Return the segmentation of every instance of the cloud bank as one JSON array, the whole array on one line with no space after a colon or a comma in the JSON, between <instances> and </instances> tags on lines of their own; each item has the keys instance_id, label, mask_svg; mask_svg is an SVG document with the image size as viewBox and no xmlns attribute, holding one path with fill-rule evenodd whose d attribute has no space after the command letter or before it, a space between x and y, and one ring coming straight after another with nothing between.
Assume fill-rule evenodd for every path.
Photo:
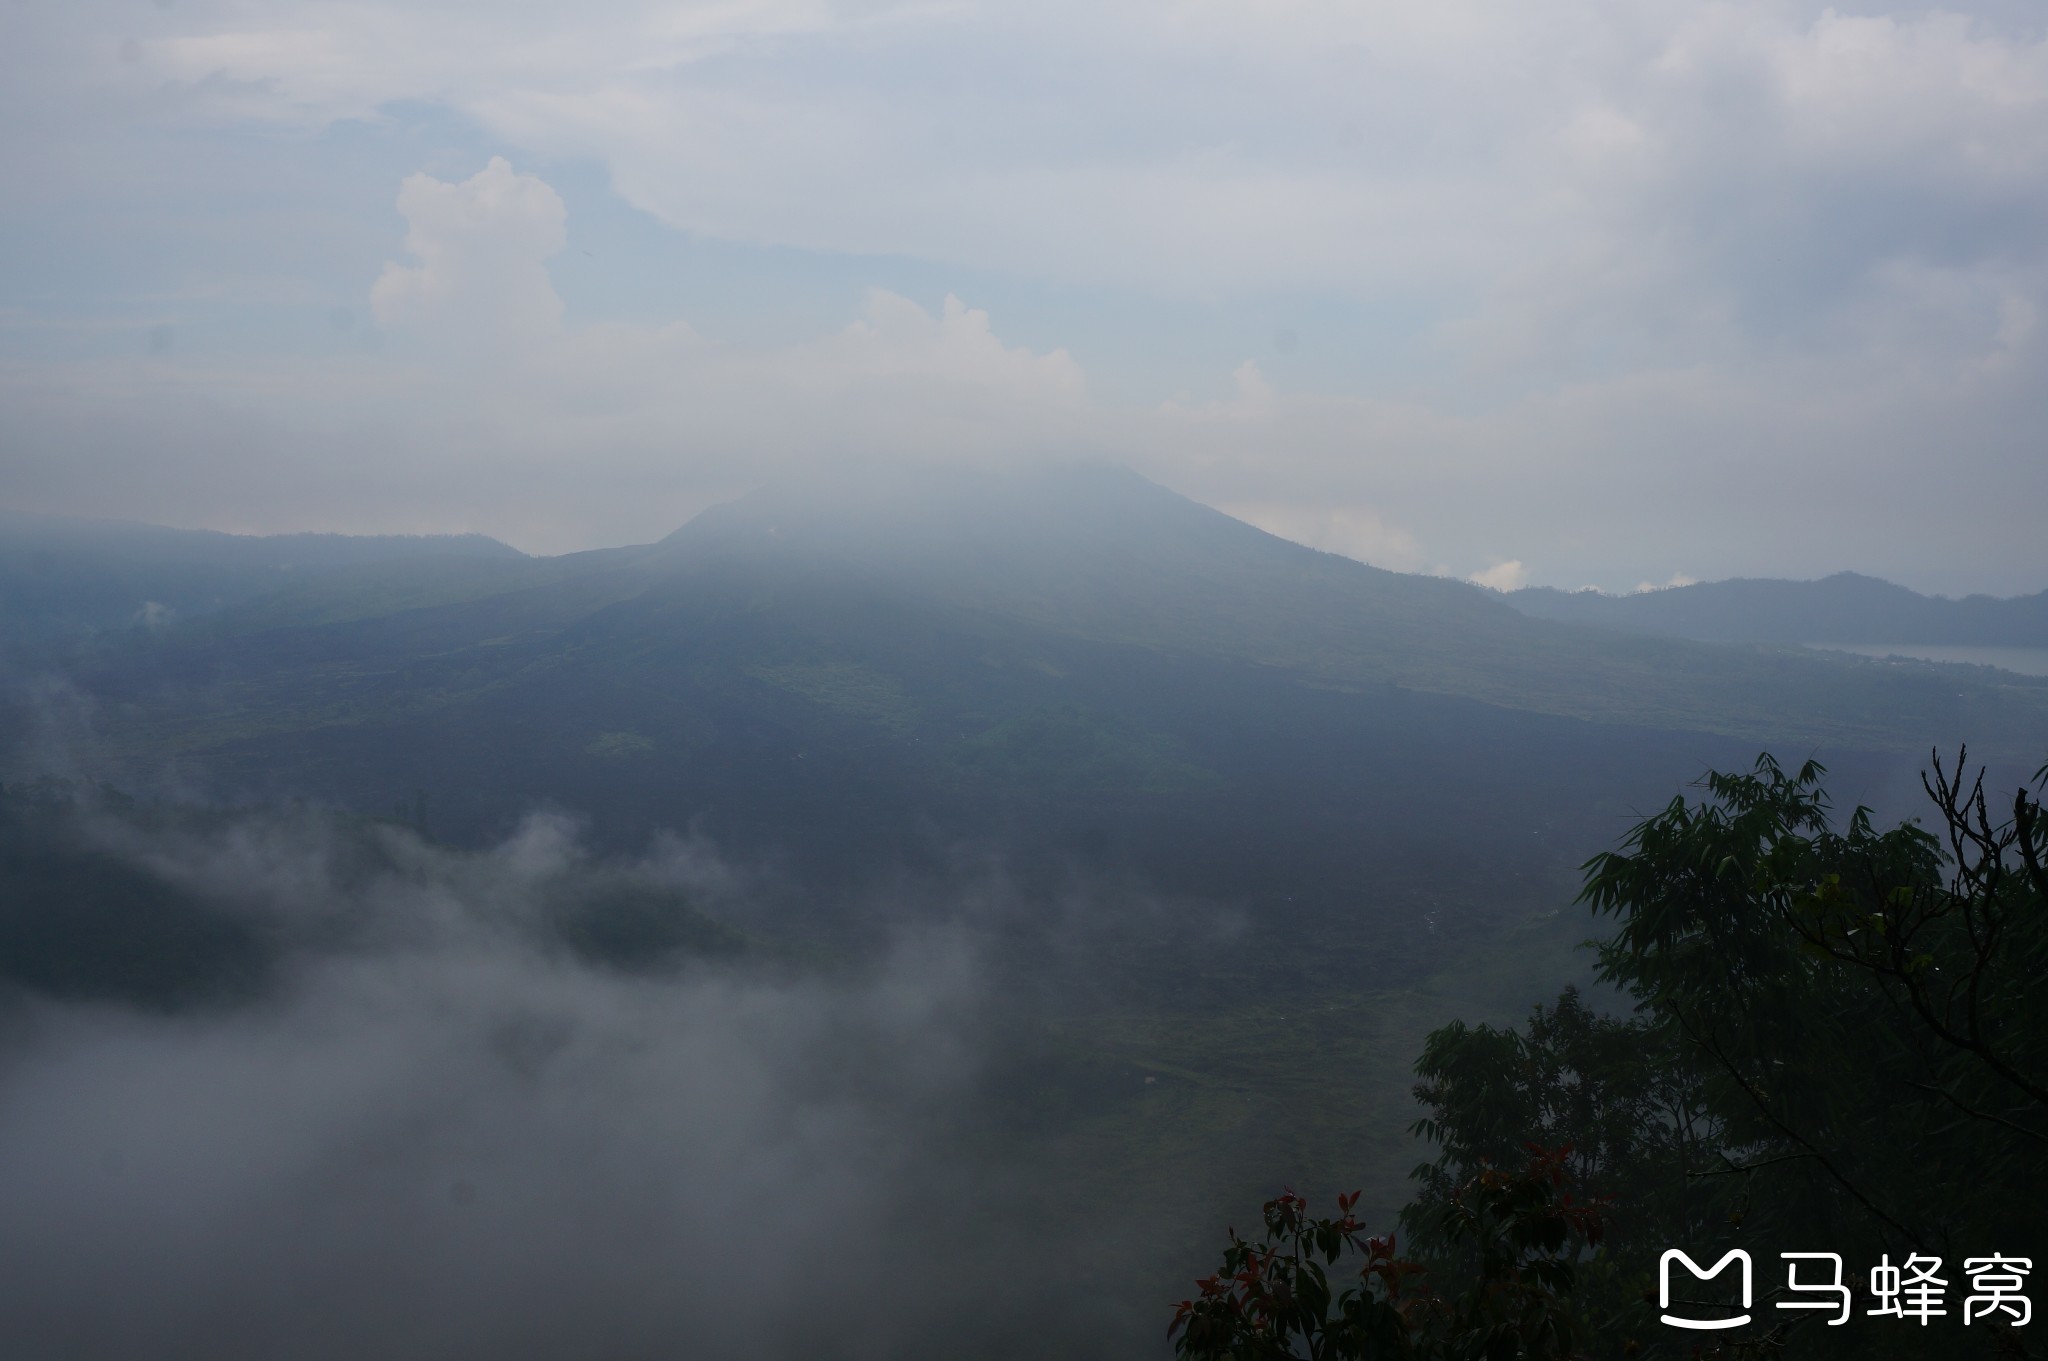
<instances>
[{"instance_id":1,"label":"cloud bank","mask_svg":"<svg viewBox=\"0 0 2048 1361\"><path fill-rule=\"evenodd\" d=\"M53 359L87 319L17 282L24 353L3 367L6 501L240 527L486 529L540 550L646 538L764 475L851 459L1109 454L1213 504L1241 505L1382 564L1471 574L1512 559L1557 585L1859 568L1938 590L2042 588L2028 507L2048 491L2038 450L2048 276L2048 41L2032 8L1992 0L1947 7L1684 0L1283 6L855 3L594 4L569 21L549 7L180 1L119 35L55 8L12 13L11 126L53 129L4 146L30 226L121 190L145 208L186 210L251 258L234 295L287 296L293 243L347 239L353 309L377 320L382 353L187 356L161 280L125 295L134 353L121 361ZM742 344L732 300L656 321L568 316L555 283L582 202L553 186L567 166L599 166L610 193L669 227L680 250L731 242L854 287L910 260L936 287L874 292L862 312L800 341ZM389 188L337 200L341 134L399 136L427 107L457 118L493 151L409 173L388 226ZM1234 358L1174 362L1176 317L1266 317ZM282 139L314 148L258 212L243 167ZM1131 400L1135 351L1179 390ZM266 233L267 214L299 202L336 216Z\"/></svg>"},{"instance_id":2,"label":"cloud bank","mask_svg":"<svg viewBox=\"0 0 2048 1361\"><path fill-rule=\"evenodd\" d=\"M12 1355L96 1357L801 1356L1037 1355L1046 1340L1086 1326L1086 1301L1048 1315L1046 1291L1018 1281L1035 1249L1015 1183L1027 1173L983 1166L957 1137L978 1092L983 1007L974 952L958 935L932 931L869 964L826 974L743 960L619 970L563 950L541 927L602 894L661 887L728 904L745 887L701 848L674 841L627 865L590 860L561 821L536 818L505 843L474 855L433 848L394 828L364 836L309 815L252 817L179 833L103 824L100 849L287 942L284 966L254 1001L169 1014L6 994L0 1032L0 1337Z\"/></svg>"}]
</instances>

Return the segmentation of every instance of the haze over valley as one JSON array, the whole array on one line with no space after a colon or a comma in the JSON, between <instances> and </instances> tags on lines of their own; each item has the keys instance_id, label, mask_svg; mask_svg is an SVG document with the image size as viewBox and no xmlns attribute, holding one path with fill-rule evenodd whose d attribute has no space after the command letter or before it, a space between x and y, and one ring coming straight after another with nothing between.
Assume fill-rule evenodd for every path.
<instances>
[{"instance_id":1,"label":"haze over valley","mask_svg":"<svg viewBox=\"0 0 2048 1361\"><path fill-rule=\"evenodd\" d=\"M404 1292L459 1276L483 1294L449 1345L556 1356L570 1335L653 1356L680 1332L757 1354L1032 1354L1051 1337L1113 1351L1150 1345L1153 1304L1192 1264L1133 1225L1198 1227L1280 1178L1348 1175L1390 1216L1411 1161L1404 1067L1423 1030L1459 1015L1510 1017L1577 977L1576 867L1702 769L1741 766L1761 747L1824 756L1851 797L1905 812L1928 746L1964 729L2004 778L2048 743L2048 683L1982 668L1880 666L1773 644L1700 642L1527 616L1483 587L1385 571L1285 542L1104 463L762 488L646 546L540 559L473 539L240 538L19 518L4 552L10 631L4 945L19 1089L9 1203L60 1247L18 1262L20 1326L118 1355L146 1331L176 1354L218 1354L211 1291L296 1291L299 1303L239 1326L253 1354L332 1314L331 1354L425 1346ZM810 1295L862 1343L821 1342L821 1314L775 1324L683 1285L646 1310L626 1303L655 1267L691 1279L701 1252L760 1254L795 1231L805 1244L749 1289ZM191 1262L142 1246L103 1270L84 1267L110 1237L151 1244L140 1214L189 1219L212 1245ZM137 1309L86 1328L75 1284L110 1272ZM1007 1284L1038 1253L1066 1264L1023 1292ZM879 1252L896 1270L866 1281L848 1263ZM535 1303L488 1309L518 1279ZM162 1184L187 1200L134 1199L129 1188ZM286 1258L261 1248L300 1224Z\"/></svg>"},{"instance_id":2,"label":"haze over valley","mask_svg":"<svg viewBox=\"0 0 2048 1361\"><path fill-rule=\"evenodd\" d=\"M2048 380L2048 29L2031 6L1706 0L1300 4L458 3L24 0L0 14L0 1356L40 1361L1232 1358L1573 1361L2018 1355L2002 1317L1908 1327L1863 1299L1872 1264L1943 1253L1962 1309L1964 1254L2037 1258L2048 1123L2048 557L2041 552ZM1677 1248L1760 1263L1754 1323L1701 1340L1661 1316L1657 1275ZM1779 1253L1827 1249L1848 1263L1854 1326L1777 1316Z\"/></svg>"}]
</instances>

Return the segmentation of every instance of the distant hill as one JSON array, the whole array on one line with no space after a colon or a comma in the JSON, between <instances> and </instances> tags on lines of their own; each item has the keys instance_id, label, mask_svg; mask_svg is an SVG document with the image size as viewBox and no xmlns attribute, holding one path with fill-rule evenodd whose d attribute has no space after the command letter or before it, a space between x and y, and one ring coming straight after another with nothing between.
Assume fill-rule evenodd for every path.
<instances>
[{"instance_id":1,"label":"distant hill","mask_svg":"<svg viewBox=\"0 0 2048 1361\"><path fill-rule=\"evenodd\" d=\"M658 544L541 559L483 550L337 565L154 632L130 629L72 659L71 681L95 701L97 747L73 761L86 772L174 769L181 784L232 800L309 795L368 812L418 807L435 834L473 843L499 834L536 806L575 811L607 845L632 846L657 828L696 828L751 860L785 866L795 882L841 886L980 851L1013 875L1056 887L1067 868L1288 923L1287 930L1194 963L1198 936L1166 914L1133 957L1173 995L1248 971L1279 979L1312 940L1320 957L1407 976L1494 925L1568 897L1577 867L1635 813L1708 766L1743 767L1768 743L1799 759L1819 749L1888 781L1936 741L2035 765L2048 747L2048 685L1950 676L1756 646L1732 647L1533 619L1469 583L1390 573L1281 540L1112 466L1081 465L1006 472L955 471L764 489L701 515ZM38 729L31 705L0 713L0 756Z\"/></svg>"},{"instance_id":2,"label":"distant hill","mask_svg":"<svg viewBox=\"0 0 2048 1361\"><path fill-rule=\"evenodd\" d=\"M1783 607L1768 641L1858 640L1892 602L1954 610L1980 602L1931 601L1877 581L1845 575L1820 583L1733 582L1616 599L1522 592L1506 598L1463 582L1389 572L1282 540L1108 464L1075 464L1019 471L931 470L766 488L702 514L658 544L534 560L487 539L236 538L123 528L105 546L37 559L43 599L156 600L172 607L210 582L209 611L115 664L126 686L143 674L242 676L267 728L297 725L316 678L348 675L351 687L429 657L437 674L456 664L487 694L520 677L586 678L603 657L607 675L652 678L688 639L694 678L746 676L784 665L877 667L909 696L929 690L936 641L993 655L1095 644L1148 660L1247 666L1284 683L1357 694L1399 689L1578 719L1776 741L1912 750L1966 731L1980 744L2048 745L2048 687L1992 685L1958 692L1954 680L1779 650L1703 645L1672 629L1589 627L1602 609L1671 610L1701 600L1690 633L1756 639L1760 627L1709 622L1774 617L1745 599L1864 601L1855 623L1822 630ZM373 685L352 708L322 684L319 721L375 722L394 699ZM1566 623L1514 608L1543 600L1589 616ZM405 708L426 701L413 666ZM960 699L979 712L983 675ZM1981 604L2042 608L2044 598ZM435 705L464 703L457 692L435 693Z\"/></svg>"},{"instance_id":3,"label":"distant hill","mask_svg":"<svg viewBox=\"0 0 2048 1361\"><path fill-rule=\"evenodd\" d=\"M658 544L537 560L501 552L425 554L310 573L173 635L160 658L209 658L212 665L276 667L277 721L289 708L298 667L336 648L346 658L465 655L486 674L518 656L521 666L587 656L594 637L649 657L703 609L764 617L825 596L930 619L938 633L1037 634L1172 657L1255 666L1292 684L1363 693L1389 686L1580 719L1774 740L1917 749L1927 734L1951 730L1958 694L1950 681L1794 654L1758 652L1535 619L1470 583L1389 572L1282 540L1108 464L1080 464L1004 473L959 468L766 488L704 513ZM1972 725L1981 744L2009 719L2028 746L2043 728L2042 694L1988 690L1970 703L2010 713ZM898 680L915 689L921 680L913 664ZM736 671L751 659L723 658Z\"/></svg>"},{"instance_id":4,"label":"distant hill","mask_svg":"<svg viewBox=\"0 0 2048 1361\"><path fill-rule=\"evenodd\" d=\"M454 560L503 562L524 557L517 550L483 535L355 536L332 534L239 535L111 521L80 520L0 511L0 640L17 645L139 627L156 627L265 596L295 581L372 564Z\"/></svg>"},{"instance_id":5,"label":"distant hill","mask_svg":"<svg viewBox=\"0 0 2048 1361\"><path fill-rule=\"evenodd\" d=\"M1742 578L1613 596L1591 591L1570 593L1550 588L1529 588L1506 595L1507 604L1532 617L1689 639L1730 642L1950 645L2048 647L2048 592L2005 600L1977 594L1958 600L1926 596L1876 578L1845 571L1814 582Z\"/></svg>"}]
</instances>

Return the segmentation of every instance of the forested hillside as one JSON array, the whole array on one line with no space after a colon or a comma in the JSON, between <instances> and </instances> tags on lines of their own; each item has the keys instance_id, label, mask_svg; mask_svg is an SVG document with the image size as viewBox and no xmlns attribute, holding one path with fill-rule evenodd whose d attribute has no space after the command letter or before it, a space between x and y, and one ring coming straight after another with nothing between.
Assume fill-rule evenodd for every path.
<instances>
[{"instance_id":1,"label":"forested hillside","mask_svg":"<svg viewBox=\"0 0 2048 1361\"><path fill-rule=\"evenodd\" d=\"M1961 599L1932 598L1869 576L1844 571L1817 581L1738 579L1665 588L1617 596L1593 591L1567 592L1541 587L1513 591L1504 598L1516 609L1532 617L1707 641L1775 643L1871 643L2048 648L2048 592L2003 599L1975 594Z\"/></svg>"}]
</instances>

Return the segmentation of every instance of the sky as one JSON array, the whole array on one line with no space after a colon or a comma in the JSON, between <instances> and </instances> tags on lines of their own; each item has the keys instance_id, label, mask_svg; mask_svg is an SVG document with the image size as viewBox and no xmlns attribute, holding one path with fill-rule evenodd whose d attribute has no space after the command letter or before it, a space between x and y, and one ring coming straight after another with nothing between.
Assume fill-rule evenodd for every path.
<instances>
[{"instance_id":1,"label":"sky","mask_svg":"<svg viewBox=\"0 0 2048 1361\"><path fill-rule=\"evenodd\" d=\"M2048 418L2048 17L2033 3L1826 6L1782 0L1129 0L1122 4L749 0L679 3L440 0L0 0L0 507L244 531L484 531L535 553L649 540L747 487L832 466L1105 457L1288 537L1395 569L1573 588L1856 569L1943 594L2043 590Z\"/></svg>"}]
</instances>

